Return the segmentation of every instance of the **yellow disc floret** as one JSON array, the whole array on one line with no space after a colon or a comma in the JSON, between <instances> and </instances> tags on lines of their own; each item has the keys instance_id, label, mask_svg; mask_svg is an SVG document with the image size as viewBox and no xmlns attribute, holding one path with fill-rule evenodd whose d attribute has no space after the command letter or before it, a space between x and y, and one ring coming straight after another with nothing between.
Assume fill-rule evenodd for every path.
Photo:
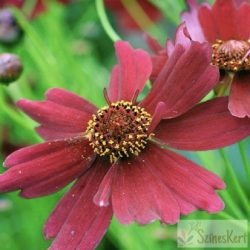
<instances>
[{"instance_id":1,"label":"yellow disc floret","mask_svg":"<svg viewBox=\"0 0 250 250\"><path fill-rule=\"evenodd\" d=\"M88 122L88 126L86 132L91 147L93 148L94 152L101 156L108 156L112 164L122 157L128 157L131 155L137 155L145 148L147 141L152 135L148 130L152 120L151 115L143 108L135 105L131 102L123 101L119 101L111 104L98 110L96 114L92 116L92 119Z\"/></svg>"}]
</instances>

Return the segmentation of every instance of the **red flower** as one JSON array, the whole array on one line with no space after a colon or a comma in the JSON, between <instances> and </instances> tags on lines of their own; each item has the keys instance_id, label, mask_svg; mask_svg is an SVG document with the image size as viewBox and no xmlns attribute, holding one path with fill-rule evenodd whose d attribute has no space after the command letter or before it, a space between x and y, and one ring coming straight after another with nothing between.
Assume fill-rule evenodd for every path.
<instances>
[{"instance_id":1,"label":"red flower","mask_svg":"<svg viewBox=\"0 0 250 250\"><path fill-rule=\"evenodd\" d=\"M0 176L0 192L21 190L20 196L32 198L50 194L59 190L76 179L74 185L62 199L47 221L44 229L46 239L55 238L50 250L94 249L108 228L113 212L121 223L127 224L135 221L141 224L149 223L154 220L159 220L163 223L176 223L181 214L187 214L197 209L202 209L211 213L220 211L225 206L214 189L224 189L224 183L219 177L169 149L161 148L162 143L174 148L184 150L206 150L222 147L237 142L250 134L250 119L241 119L231 116L227 108L227 97L221 97L205 103L197 104L218 82L218 69L210 64L209 45L192 42L188 46L179 44L174 48L171 55L149 93L141 103L136 102L137 96L142 90L151 73L152 67L149 55L142 50L132 48L128 43L120 41L115 44L119 64L113 68L109 87L105 95L108 106L98 110L94 105L74 94L58 88L47 91L45 101L36 101L20 100L17 105L41 125L36 130L47 142L21 149L10 155L3 164L9 169Z\"/></svg>"},{"instance_id":2,"label":"red flower","mask_svg":"<svg viewBox=\"0 0 250 250\"><path fill-rule=\"evenodd\" d=\"M122 29L128 32L132 31L141 31L141 28L128 11L124 6L121 0L115 0L117 1L111 0L105 0L105 4L107 8L114 12L117 19ZM131 5L139 4L139 5L145 13L150 20L150 21L154 22L158 21L161 17L161 12L152 4L147 0L135 0L128 3ZM147 27L149 24L147 19L143 24Z\"/></svg>"},{"instance_id":3,"label":"red flower","mask_svg":"<svg viewBox=\"0 0 250 250\"><path fill-rule=\"evenodd\" d=\"M37 16L39 14L45 11L46 11L46 0L36 0L36 2L33 10L30 16L33 18ZM25 0L1 0L0 7L1 8L12 5L17 7L18 8L22 8L25 3ZM71 0L56 0L59 2L63 4L67 4L73 1Z\"/></svg>"},{"instance_id":4,"label":"red flower","mask_svg":"<svg viewBox=\"0 0 250 250\"><path fill-rule=\"evenodd\" d=\"M212 63L220 68L221 72L221 78L225 77L222 82L224 85L219 86L219 91L223 93L225 89L231 85L229 97L229 110L234 116L241 117L250 116L250 39L250 5L248 1L220 0L216 0L213 6L206 4L198 5L195 0L186 0L190 8L190 12L186 12L182 14L182 18L186 23L192 39L199 41L207 41L212 45L213 49Z\"/></svg>"},{"instance_id":5,"label":"red flower","mask_svg":"<svg viewBox=\"0 0 250 250\"><path fill-rule=\"evenodd\" d=\"M173 40L168 40L165 47L161 46L156 39L147 34L144 34L144 38L148 46L154 54L151 57L152 63L153 69L152 67L152 72L150 78L152 84L155 80L156 80L167 61L169 57L170 57L175 47L179 44L183 46L187 47L190 45L191 39L185 24L181 24L177 29Z\"/></svg>"}]
</instances>

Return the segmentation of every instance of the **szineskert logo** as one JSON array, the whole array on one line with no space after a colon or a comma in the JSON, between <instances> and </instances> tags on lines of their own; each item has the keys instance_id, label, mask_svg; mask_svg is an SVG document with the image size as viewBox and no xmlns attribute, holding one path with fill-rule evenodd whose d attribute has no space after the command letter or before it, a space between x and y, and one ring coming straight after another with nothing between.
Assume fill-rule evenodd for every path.
<instances>
[{"instance_id":1,"label":"szineskert logo","mask_svg":"<svg viewBox=\"0 0 250 250\"><path fill-rule=\"evenodd\" d=\"M212 247L216 248L223 247L228 247L233 248L235 247L240 248L244 248L248 246L248 225L247 220L183 220L178 223L177 232L177 241L178 247L182 248L193 247Z\"/></svg>"}]
</instances>

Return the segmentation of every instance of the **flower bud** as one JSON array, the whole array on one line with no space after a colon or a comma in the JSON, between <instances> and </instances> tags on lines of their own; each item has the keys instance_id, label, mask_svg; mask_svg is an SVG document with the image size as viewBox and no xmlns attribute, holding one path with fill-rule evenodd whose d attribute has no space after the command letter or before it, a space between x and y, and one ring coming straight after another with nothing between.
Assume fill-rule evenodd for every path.
<instances>
[{"instance_id":1,"label":"flower bud","mask_svg":"<svg viewBox=\"0 0 250 250\"><path fill-rule=\"evenodd\" d=\"M18 41L21 37L23 32L22 31L17 22L15 18L9 9L4 9L0 10L0 42L6 44L12 44Z\"/></svg>"},{"instance_id":2,"label":"flower bud","mask_svg":"<svg viewBox=\"0 0 250 250\"><path fill-rule=\"evenodd\" d=\"M0 54L0 85L1 83L6 84L8 84L12 82L17 80L20 76L22 72L23 68L22 64L18 56L15 56L17 55L6 53L2 53L4 54Z\"/></svg>"}]
</instances>

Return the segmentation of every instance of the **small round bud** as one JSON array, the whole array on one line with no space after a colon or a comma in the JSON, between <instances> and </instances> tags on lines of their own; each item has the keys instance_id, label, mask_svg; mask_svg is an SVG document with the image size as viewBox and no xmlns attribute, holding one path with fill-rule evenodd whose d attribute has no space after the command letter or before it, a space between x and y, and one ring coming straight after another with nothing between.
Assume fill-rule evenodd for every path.
<instances>
[{"instance_id":1,"label":"small round bud","mask_svg":"<svg viewBox=\"0 0 250 250\"><path fill-rule=\"evenodd\" d=\"M18 56L17 56L13 54L3 53L4 54L0 54L0 85L1 83L6 84L8 84L12 82L17 80L20 76L22 72L23 68L22 64Z\"/></svg>"},{"instance_id":2,"label":"small round bud","mask_svg":"<svg viewBox=\"0 0 250 250\"><path fill-rule=\"evenodd\" d=\"M23 33L16 20L12 13L9 9L4 9L0 10L0 42L6 44L11 44L15 43L21 38L22 34Z\"/></svg>"}]
</instances>

